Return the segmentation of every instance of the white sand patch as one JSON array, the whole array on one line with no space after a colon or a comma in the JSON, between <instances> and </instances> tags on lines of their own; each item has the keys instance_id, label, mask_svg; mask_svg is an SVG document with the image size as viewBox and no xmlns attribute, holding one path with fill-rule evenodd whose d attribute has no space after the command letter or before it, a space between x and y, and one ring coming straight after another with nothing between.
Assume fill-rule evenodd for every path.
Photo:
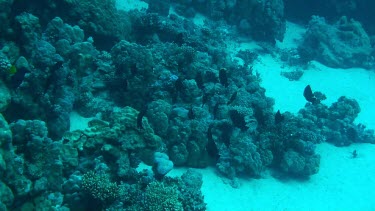
<instances>
[{"instance_id":1,"label":"white sand patch","mask_svg":"<svg viewBox=\"0 0 375 211\"><path fill-rule=\"evenodd\" d=\"M76 112L74 111L70 113L70 131L81 130L86 130L84 129L88 128L88 122L92 120L94 118L87 118L83 117L79 114Z\"/></svg>"},{"instance_id":2,"label":"white sand patch","mask_svg":"<svg viewBox=\"0 0 375 211\"><path fill-rule=\"evenodd\" d=\"M249 211L254 210L277 211L281 210L290 211L296 211L307 210L311 211L334 210L357 210L366 211L374 210L375 204L373 197L375 194L375 180L372 173L375 172L375 145L363 144L354 144L346 148L338 148L326 143L317 146L317 152L322 156L320 170L318 174L311 176L310 180L304 181L300 181L293 179L282 181L269 176L262 179L240 179L241 187L237 189L233 188L229 185L223 183L222 179L216 174L214 169L210 168L204 169L195 169L203 174L203 185L202 190L209 211ZM187 169L174 169L169 175L181 175ZM358 158L352 159L351 152L356 148L359 154Z\"/></svg>"},{"instance_id":3,"label":"white sand patch","mask_svg":"<svg viewBox=\"0 0 375 211\"><path fill-rule=\"evenodd\" d=\"M281 75L281 71L291 71L289 70L285 70L279 62L270 55L265 55L258 58L254 65L254 69L260 73L261 80L261 84L266 90L266 94L267 96L275 99L275 104L274 109L283 112L288 111L294 113L298 112L305 105L306 101L303 96L303 92L304 88L307 84L298 81L293 83ZM315 91L316 90L313 85L312 87Z\"/></svg>"},{"instance_id":4,"label":"white sand patch","mask_svg":"<svg viewBox=\"0 0 375 211\"><path fill-rule=\"evenodd\" d=\"M206 17L203 15L199 13L196 13L196 14L193 19L194 24L195 24L202 27L205 25Z\"/></svg>"},{"instance_id":5,"label":"white sand patch","mask_svg":"<svg viewBox=\"0 0 375 211\"><path fill-rule=\"evenodd\" d=\"M282 42L278 41L276 41L276 46L281 49L284 49L297 48L300 42L302 41L303 35L305 33L306 29L302 27L301 26L287 21L286 24L286 30L284 39Z\"/></svg>"},{"instance_id":6,"label":"white sand patch","mask_svg":"<svg viewBox=\"0 0 375 211\"><path fill-rule=\"evenodd\" d=\"M116 0L116 8L119 10L129 11L132 10L141 10L149 8L147 3L140 0Z\"/></svg>"},{"instance_id":7,"label":"white sand patch","mask_svg":"<svg viewBox=\"0 0 375 211\"><path fill-rule=\"evenodd\" d=\"M236 40L230 40L226 41L226 49L229 54L233 57L240 51L246 51L244 50L255 51L262 50L262 48L257 42L253 41L240 37L236 38L233 38Z\"/></svg>"}]
</instances>

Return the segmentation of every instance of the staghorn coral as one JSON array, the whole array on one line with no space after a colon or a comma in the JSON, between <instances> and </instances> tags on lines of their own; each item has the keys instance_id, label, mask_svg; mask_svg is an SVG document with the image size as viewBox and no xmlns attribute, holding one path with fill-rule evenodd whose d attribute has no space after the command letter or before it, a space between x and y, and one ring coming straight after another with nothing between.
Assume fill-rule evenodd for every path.
<instances>
[{"instance_id":1,"label":"staghorn coral","mask_svg":"<svg viewBox=\"0 0 375 211\"><path fill-rule=\"evenodd\" d=\"M182 211L183 209L182 203L179 200L177 187L173 186L167 186L162 183L155 182L151 182L147 187L145 193L144 207L146 210L161 211Z\"/></svg>"},{"instance_id":2,"label":"staghorn coral","mask_svg":"<svg viewBox=\"0 0 375 211\"><path fill-rule=\"evenodd\" d=\"M118 186L115 182L111 182L108 175L104 173L96 173L92 171L89 171L82 176L82 189L92 197L98 200L103 203L108 203L113 201L116 200L119 195L119 188Z\"/></svg>"}]
</instances>

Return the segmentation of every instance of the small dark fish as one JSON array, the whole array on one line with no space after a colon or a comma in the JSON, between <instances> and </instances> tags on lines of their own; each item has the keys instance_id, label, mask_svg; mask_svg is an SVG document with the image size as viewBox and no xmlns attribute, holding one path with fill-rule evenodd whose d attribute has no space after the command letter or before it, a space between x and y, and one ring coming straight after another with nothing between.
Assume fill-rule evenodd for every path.
<instances>
[{"instance_id":1,"label":"small dark fish","mask_svg":"<svg viewBox=\"0 0 375 211\"><path fill-rule=\"evenodd\" d=\"M229 86L228 85L228 81L227 70L225 68L221 68L223 69L220 69L219 74L219 80L221 84L225 87Z\"/></svg>"},{"instance_id":2,"label":"small dark fish","mask_svg":"<svg viewBox=\"0 0 375 211\"><path fill-rule=\"evenodd\" d=\"M284 116L280 113L280 110L278 110L275 115L275 124L279 124L280 123L284 120Z\"/></svg>"},{"instance_id":3,"label":"small dark fish","mask_svg":"<svg viewBox=\"0 0 375 211\"><path fill-rule=\"evenodd\" d=\"M230 118L231 119L234 126L240 128L242 131L246 131L249 127L247 125L247 121L245 120L245 116L242 114L237 110L230 110L229 114Z\"/></svg>"},{"instance_id":4,"label":"small dark fish","mask_svg":"<svg viewBox=\"0 0 375 211\"><path fill-rule=\"evenodd\" d=\"M311 85L307 85L304 90L304 93L303 94L306 100L309 102L313 103L313 104L318 102L317 98L314 95L310 86Z\"/></svg>"},{"instance_id":5,"label":"small dark fish","mask_svg":"<svg viewBox=\"0 0 375 211\"><path fill-rule=\"evenodd\" d=\"M221 103L217 102L214 107L213 110L213 118L216 119L217 118L217 114L219 109L220 104Z\"/></svg>"},{"instance_id":6,"label":"small dark fish","mask_svg":"<svg viewBox=\"0 0 375 211\"><path fill-rule=\"evenodd\" d=\"M188 113L188 118L191 120L195 118L195 115L193 110L193 106L190 106Z\"/></svg>"},{"instance_id":7,"label":"small dark fish","mask_svg":"<svg viewBox=\"0 0 375 211\"><path fill-rule=\"evenodd\" d=\"M137 118L137 128L140 129L144 129L143 127L142 120L145 115L147 111L147 106L144 107L146 108L144 108L138 113Z\"/></svg>"},{"instance_id":8,"label":"small dark fish","mask_svg":"<svg viewBox=\"0 0 375 211\"><path fill-rule=\"evenodd\" d=\"M358 155L357 150L354 150L352 153L352 158L357 158Z\"/></svg>"},{"instance_id":9,"label":"small dark fish","mask_svg":"<svg viewBox=\"0 0 375 211\"><path fill-rule=\"evenodd\" d=\"M237 95L237 91L235 91L231 96L229 102L228 100L227 105L229 105L236 99Z\"/></svg>"},{"instance_id":10,"label":"small dark fish","mask_svg":"<svg viewBox=\"0 0 375 211\"><path fill-rule=\"evenodd\" d=\"M204 85L202 73L200 72L199 71L196 75L195 80L197 85L199 89L204 89Z\"/></svg>"}]
</instances>

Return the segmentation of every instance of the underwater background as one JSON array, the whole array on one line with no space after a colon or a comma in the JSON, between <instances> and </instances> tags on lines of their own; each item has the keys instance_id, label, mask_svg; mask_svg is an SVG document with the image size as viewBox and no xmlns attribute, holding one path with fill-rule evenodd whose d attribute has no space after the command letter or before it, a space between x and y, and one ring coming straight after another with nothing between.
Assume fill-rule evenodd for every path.
<instances>
[{"instance_id":1,"label":"underwater background","mask_svg":"<svg viewBox=\"0 0 375 211\"><path fill-rule=\"evenodd\" d=\"M0 211L69 211L121 210L132 211L223 211L334 210L367 211L375 210L375 108L375 1L366 0L130 0L0 0Z\"/></svg>"}]
</instances>

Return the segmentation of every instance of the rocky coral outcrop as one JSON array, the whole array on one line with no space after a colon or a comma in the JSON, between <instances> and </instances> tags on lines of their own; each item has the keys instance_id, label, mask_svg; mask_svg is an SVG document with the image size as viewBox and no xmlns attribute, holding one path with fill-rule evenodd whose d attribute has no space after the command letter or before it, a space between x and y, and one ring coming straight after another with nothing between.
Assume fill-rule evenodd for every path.
<instances>
[{"instance_id":1,"label":"rocky coral outcrop","mask_svg":"<svg viewBox=\"0 0 375 211\"><path fill-rule=\"evenodd\" d=\"M343 68L357 67L370 68L374 65L374 59L372 56L372 48L370 38L359 22L352 19L348 19L347 17L342 17L339 21L332 25L328 24L325 19L321 17L313 16L310 22L307 30L304 36L303 40L298 49L301 59L307 61L316 60L330 67Z\"/></svg>"}]
</instances>

